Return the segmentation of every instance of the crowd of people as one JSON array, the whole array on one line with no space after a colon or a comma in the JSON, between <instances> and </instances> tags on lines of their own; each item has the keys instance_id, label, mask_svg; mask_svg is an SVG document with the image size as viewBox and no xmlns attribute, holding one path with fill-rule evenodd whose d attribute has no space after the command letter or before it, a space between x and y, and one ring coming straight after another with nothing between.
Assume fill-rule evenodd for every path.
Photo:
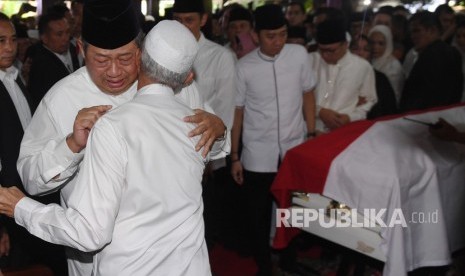
<instances>
[{"instance_id":1,"label":"crowd of people","mask_svg":"<svg viewBox=\"0 0 465 276\"><path fill-rule=\"evenodd\" d=\"M435 12L421 11L411 15L406 8L385 6L375 11L349 12L342 0L326 6L326 1L315 1L309 12L300 1L254 7L231 4L212 15L201 0L176 0L164 18L146 22L131 0L72 0L70 9L61 2L51 6L37 19L37 27L19 16L31 7L25 6L11 18L0 12L0 185L1 236L0 241L1 267L20 267L36 263L46 264L58 275L211 275L207 252L216 243L254 258L258 268L257 275L272 275L271 247L273 198L270 189L286 150L355 121L458 103L465 99L465 16L442 4ZM442 119L431 133L440 138L463 143L463 134ZM39 39L28 37L36 29Z\"/></svg>"}]
</instances>

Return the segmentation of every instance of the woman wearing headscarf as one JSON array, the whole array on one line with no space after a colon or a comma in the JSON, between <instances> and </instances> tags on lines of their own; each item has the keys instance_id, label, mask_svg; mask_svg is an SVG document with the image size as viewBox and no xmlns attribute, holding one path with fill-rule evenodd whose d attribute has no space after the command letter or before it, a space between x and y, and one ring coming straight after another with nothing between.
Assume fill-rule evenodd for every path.
<instances>
[{"instance_id":1,"label":"woman wearing headscarf","mask_svg":"<svg viewBox=\"0 0 465 276\"><path fill-rule=\"evenodd\" d=\"M372 64L375 69L385 74L388 78L394 90L397 102L399 102L404 81L404 77L401 64L393 55L393 42L391 30L387 26L381 25L376 25L371 29L369 33L369 37L372 42Z\"/></svg>"}]
</instances>

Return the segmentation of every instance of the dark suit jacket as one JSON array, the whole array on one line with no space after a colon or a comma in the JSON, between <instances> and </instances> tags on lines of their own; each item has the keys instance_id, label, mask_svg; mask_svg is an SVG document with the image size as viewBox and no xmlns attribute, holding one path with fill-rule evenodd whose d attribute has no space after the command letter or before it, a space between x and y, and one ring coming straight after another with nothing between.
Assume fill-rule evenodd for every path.
<instances>
[{"instance_id":1,"label":"dark suit jacket","mask_svg":"<svg viewBox=\"0 0 465 276\"><path fill-rule=\"evenodd\" d=\"M2 170L0 172L0 184L5 187L17 186L22 188L21 181L16 168L16 164L19 154L20 144L24 133L22 127L17 111L6 88L2 82L0 82L0 157L2 166ZM33 108L31 98L27 92L23 90L23 92L29 104L32 114Z\"/></svg>"},{"instance_id":2,"label":"dark suit jacket","mask_svg":"<svg viewBox=\"0 0 465 276\"><path fill-rule=\"evenodd\" d=\"M386 75L379 71L375 70L375 75L376 89L378 100L377 102L367 114L367 119L372 119L383 116L394 114L398 112L397 108L397 104L394 92L389 80Z\"/></svg>"},{"instance_id":3,"label":"dark suit jacket","mask_svg":"<svg viewBox=\"0 0 465 276\"><path fill-rule=\"evenodd\" d=\"M65 275L67 270L63 247L51 244L43 241L29 234L24 228L17 225L13 219L7 218L2 218L2 222L6 227L10 236L11 248L9 257L4 261L3 265L10 266L21 266L39 263L45 264L53 269L57 275ZM16 167L16 163L19 155L21 141L24 134L18 113L4 84L0 80L0 156L2 167L0 174L0 184L4 187L9 187L16 186L24 191L22 183ZM59 203L59 193L55 193L44 197L36 198L45 203ZM19 85L28 101L32 113L34 111L31 98L22 83L17 85Z\"/></svg>"},{"instance_id":4,"label":"dark suit jacket","mask_svg":"<svg viewBox=\"0 0 465 276\"><path fill-rule=\"evenodd\" d=\"M38 45L33 57L29 75L28 89L35 104L38 104L51 87L57 82L68 75L69 75L69 71L60 59L53 53L40 44ZM73 64L73 70L75 71L79 68L79 64L75 47L70 43L70 52Z\"/></svg>"},{"instance_id":5,"label":"dark suit jacket","mask_svg":"<svg viewBox=\"0 0 465 276\"><path fill-rule=\"evenodd\" d=\"M402 94L400 104L400 110L405 111L429 108L457 103L461 100L463 82L462 67L462 61L460 53L453 47L440 40L437 40L428 46L420 53L417 61L413 67L408 78L406 80Z\"/></svg>"}]
</instances>

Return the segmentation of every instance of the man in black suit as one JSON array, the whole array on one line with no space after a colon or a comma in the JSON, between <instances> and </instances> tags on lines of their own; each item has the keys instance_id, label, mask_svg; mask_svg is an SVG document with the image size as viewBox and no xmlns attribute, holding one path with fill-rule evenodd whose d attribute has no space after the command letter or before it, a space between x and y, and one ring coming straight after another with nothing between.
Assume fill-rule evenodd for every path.
<instances>
[{"instance_id":1,"label":"man in black suit","mask_svg":"<svg viewBox=\"0 0 465 276\"><path fill-rule=\"evenodd\" d=\"M63 14L54 13L50 13L42 16L39 20L38 26L41 43L38 45L33 58L29 75L29 81L28 88L35 104L37 105L50 88L57 82L79 68L76 48L70 42L70 26Z\"/></svg>"},{"instance_id":2,"label":"man in black suit","mask_svg":"<svg viewBox=\"0 0 465 276\"><path fill-rule=\"evenodd\" d=\"M23 84L20 79L18 70L13 65L16 58L17 50L16 32L8 17L0 12L0 185L4 187L18 186L19 188L24 190L16 168L16 164L20 149L20 145L25 129L31 120L33 109L32 101ZM9 255L7 260L3 264L14 267L27 265L35 263L44 263L54 268L54 272L58 275L64 275L66 272L66 265L63 250L55 245L52 246L34 237L16 225L15 221L7 218L2 218L2 222L6 227L11 238L11 250L8 249L3 241L8 235L3 233L0 236L0 256Z\"/></svg>"},{"instance_id":3,"label":"man in black suit","mask_svg":"<svg viewBox=\"0 0 465 276\"><path fill-rule=\"evenodd\" d=\"M409 23L411 36L415 51L418 52L418 58L405 82L400 102L400 110L403 112L413 110L453 104L461 100L463 81L461 57L457 50L440 39L440 27L438 19L433 13L426 11L421 11L412 16Z\"/></svg>"}]
</instances>

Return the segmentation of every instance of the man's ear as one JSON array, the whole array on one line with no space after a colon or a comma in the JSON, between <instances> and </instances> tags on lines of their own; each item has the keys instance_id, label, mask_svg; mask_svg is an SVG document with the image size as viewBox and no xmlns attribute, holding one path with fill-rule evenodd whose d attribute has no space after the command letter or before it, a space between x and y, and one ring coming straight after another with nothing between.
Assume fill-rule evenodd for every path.
<instances>
[{"instance_id":1,"label":"man's ear","mask_svg":"<svg viewBox=\"0 0 465 276\"><path fill-rule=\"evenodd\" d=\"M254 30L252 30L250 31L252 39L255 44L255 45L259 45L259 38L258 33Z\"/></svg>"},{"instance_id":2,"label":"man's ear","mask_svg":"<svg viewBox=\"0 0 465 276\"><path fill-rule=\"evenodd\" d=\"M184 82L184 86L187 86L191 84L194 80L195 75L193 71L190 71Z\"/></svg>"},{"instance_id":3,"label":"man's ear","mask_svg":"<svg viewBox=\"0 0 465 276\"><path fill-rule=\"evenodd\" d=\"M201 16L201 22L200 26L203 27L204 27L207 22L208 18L208 14L207 13L203 13Z\"/></svg>"},{"instance_id":4,"label":"man's ear","mask_svg":"<svg viewBox=\"0 0 465 276\"><path fill-rule=\"evenodd\" d=\"M250 33L252 35L252 39L256 46L257 44L258 46L259 41L258 36L258 32L254 30L251 30Z\"/></svg>"}]
</instances>

